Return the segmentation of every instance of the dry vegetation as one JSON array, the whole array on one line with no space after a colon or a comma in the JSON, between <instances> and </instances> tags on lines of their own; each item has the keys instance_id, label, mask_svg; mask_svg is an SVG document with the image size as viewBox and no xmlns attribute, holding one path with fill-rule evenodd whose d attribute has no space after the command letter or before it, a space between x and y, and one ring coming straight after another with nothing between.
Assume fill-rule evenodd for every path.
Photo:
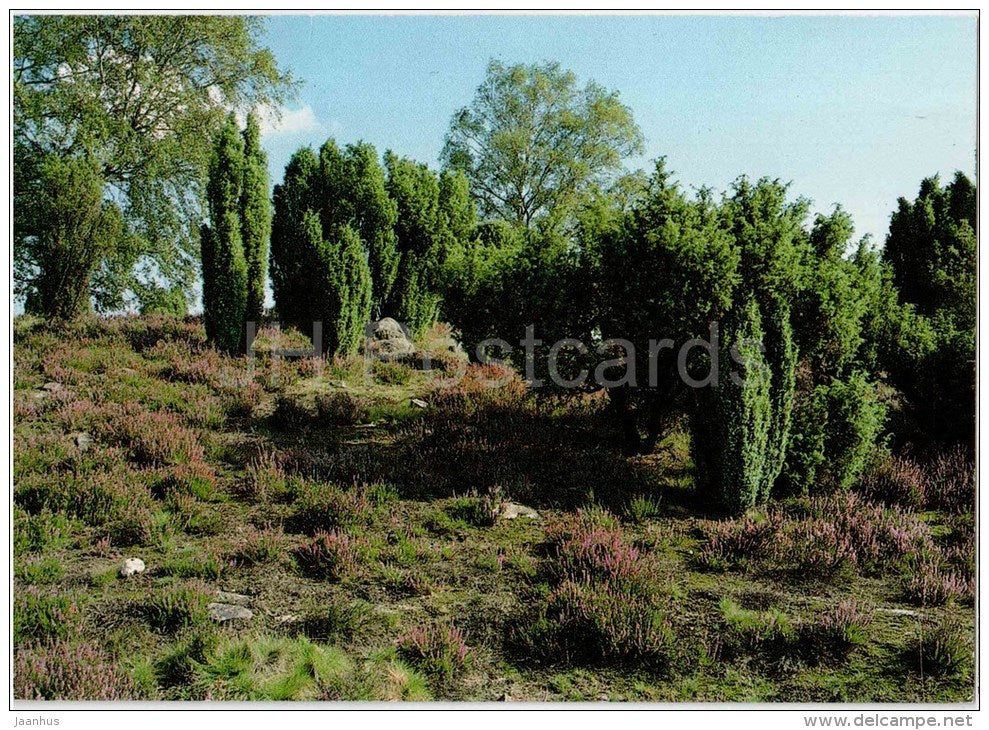
<instances>
[{"instance_id":1,"label":"dry vegetation","mask_svg":"<svg viewBox=\"0 0 989 730\"><path fill-rule=\"evenodd\" d=\"M495 390L483 383L506 372L473 365L460 385L444 387L445 372L351 360L227 359L206 346L199 323L165 318L90 320L56 330L25 316L14 321L14 689L18 699L237 699L759 701L959 701L973 699L974 486L971 463L949 452L927 469L902 459L876 462L857 490L775 503L728 521L697 507L685 435L668 436L650 457L624 457L603 397L562 401L535 397L516 376ZM218 625L208 615L219 591L243 596L254 617ZM541 519L504 520L496 515L508 500L538 509ZM142 557L148 570L127 580L117 576L121 560ZM438 352L434 360L453 370L456 359Z\"/></svg>"}]
</instances>

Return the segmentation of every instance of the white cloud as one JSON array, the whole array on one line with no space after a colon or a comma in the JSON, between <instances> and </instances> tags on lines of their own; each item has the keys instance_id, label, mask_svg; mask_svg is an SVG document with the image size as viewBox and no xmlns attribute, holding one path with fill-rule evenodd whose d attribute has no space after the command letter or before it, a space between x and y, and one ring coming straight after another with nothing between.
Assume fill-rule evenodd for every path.
<instances>
[{"instance_id":1,"label":"white cloud","mask_svg":"<svg viewBox=\"0 0 989 730\"><path fill-rule=\"evenodd\" d=\"M263 136L284 136L304 134L324 133L340 125L333 122L324 122L318 118L310 105L307 104L297 109L264 109L259 112L261 132Z\"/></svg>"}]
</instances>

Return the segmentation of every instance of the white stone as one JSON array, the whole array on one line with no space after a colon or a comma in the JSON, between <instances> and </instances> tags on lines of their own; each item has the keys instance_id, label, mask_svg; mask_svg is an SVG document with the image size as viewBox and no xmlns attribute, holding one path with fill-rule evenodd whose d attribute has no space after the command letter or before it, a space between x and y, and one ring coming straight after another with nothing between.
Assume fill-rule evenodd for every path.
<instances>
[{"instance_id":1,"label":"white stone","mask_svg":"<svg viewBox=\"0 0 989 730\"><path fill-rule=\"evenodd\" d=\"M139 558L126 558L121 565L120 572L121 577L126 578L145 572L145 564L143 560Z\"/></svg>"},{"instance_id":2,"label":"white stone","mask_svg":"<svg viewBox=\"0 0 989 730\"><path fill-rule=\"evenodd\" d=\"M207 610L210 618L218 623L222 623L233 620L250 620L253 616L253 612L248 608L241 606L223 603L208 603Z\"/></svg>"},{"instance_id":3,"label":"white stone","mask_svg":"<svg viewBox=\"0 0 989 730\"><path fill-rule=\"evenodd\" d=\"M524 518L536 520L540 519L539 513L535 510L529 507L519 504L511 502L505 502L500 506L499 513L499 517L506 520L510 520L520 518Z\"/></svg>"},{"instance_id":4,"label":"white stone","mask_svg":"<svg viewBox=\"0 0 989 730\"><path fill-rule=\"evenodd\" d=\"M428 407L428 403L421 399L416 398L412 398L410 401L411 405L421 409L424 409Z\"/></svg>"}]
</instances>

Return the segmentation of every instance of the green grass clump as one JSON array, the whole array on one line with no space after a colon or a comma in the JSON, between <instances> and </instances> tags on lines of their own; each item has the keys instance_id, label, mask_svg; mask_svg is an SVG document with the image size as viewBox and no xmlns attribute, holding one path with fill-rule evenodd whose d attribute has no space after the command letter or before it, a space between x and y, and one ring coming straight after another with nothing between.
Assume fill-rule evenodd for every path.
<instances>
[{"instance_id":1,"label":"green grass clump","mask_svg":"<svg viewBox=\"0 0 989 730\"><path fill-rule=\"evenodd\" d=\"M629 519L638 524L642 523L660 516L661 512L661 499L650 495L639 495L632 498L626 507L626 513Z\"/></svg>"},{"instance_id":2,"label":"green grass clump","mask_svg":"<svg viewBox=\"0 0 989 730\"><path fill-rule=\"evenodd\" d=\"M305 637L290 638L275 636L260 636L247 639L235 639L222 642L203 664L196 667L194 684L213 698L231 700L325 700L341 698L352 679L353 671L352 663L343 651L335 647L316 644Z\"/></svg>"},{"instance_id":3,"label":"green grass clump","mask_svg":"<svg viewBox=\"0 0 989 730\"><path fill-rule=\"evenodd\" d=\"M937 677L959 677L967 673L971 667L973 659L972 638L959 621L949 619L933 624L921 624L908 650L914 668L919 674Z\"/></svg>"}]
</instances>

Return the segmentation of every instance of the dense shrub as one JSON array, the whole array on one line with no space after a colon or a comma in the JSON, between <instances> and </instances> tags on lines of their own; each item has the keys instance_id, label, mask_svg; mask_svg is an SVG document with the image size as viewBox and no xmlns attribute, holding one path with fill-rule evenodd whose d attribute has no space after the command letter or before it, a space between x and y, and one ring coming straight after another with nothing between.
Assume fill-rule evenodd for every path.
<instances>
[{"instance_id":1,"label":"dense shrub","mask_svg":"<svg viewBox=\"0 0 989 730\"><path fill-rule=\"evenodd\" d=\"M936 555L937 551L929 527L914 515L894 506L886 507L866 502L852 492L808 499L794 515L781 508L769 509L766 514L754 513L729 521L709 523L704 527L705 539L698 556L700 565L716 569L753 567L773 572L785 571L798 580L816 579L832 581L856 572L868 575L877 575L894 566L901 565L908 568Z\"/></svg>"},{"instance_id":2,"label":"dense shrub","mask_svg":"<svg viewBox=\"0 0 989 730\"><path fill-rule=\"evenodd\" d=\"M450 625L417 626L400 636L397 642L399 650L407 659L421 667L427 672L446 680L453 678L454 674L467 666L470 661L470 651L460 630Z\"/></svg>"},{"instance_id":3,"label":"dense shrub","mask_svg":"<svg viewBox=\"0 0 989 730\"><path fill-rule=\"evenodd\" d=\"M742 512L765 500L766 484L772 482L771 432L776 428L772 405L771 372L758 344L763 341L764 335L759 308L754 300L749 300L737 323L729 326L723 336L723 354L727 355L732 348L740 357L740 377L745 381L741 384L726 378L702 397L703 403L692 415L692 455L698 470L699 489L712 501L730 513Z\"/></svg>"},{"instance_id":4,"label":"dense shrub","mask_svg":"<svg viewBox=\"0 0 989 730\"><path fill-rule=\"evenodd\" d=\"M973 592L973 584L954 571L941 569L936 562L929 560L922 560L913 569L912 573L905 583L904 592L906 599L912 603L922 606L940 606L966 596L971 596Z\"/></svg>"},{"instance_id":5,"label":"dense shrub","mask_svg":"<svg viewBox=\"0 0 989 730\"><path fill-rule=\"evenodd\" d=\"M305 574L311 577L331 581L337 581L352 574L356 570L359 560L359 543L344 533L336 531L330 532L318 531L314 536L302 544L295 552L296 561Z\"/></svg>"},{"instance_id":6,"label":"dense shrub","mask_svg":"<svg viewBox=\"0 0 989 730\"><path fill-rule=\"evenodd\" d=\"M304 332L310 332L314 322L323 322L323 351L346 354L355 352L372 311L378 311L387 300L394 284L398 259L393 228L397 209L386 193L384 173L372 146L363 143L340 150L332 139L321 147L318 160L309 147L297 151L287 165L283 183L275 187L271 255L273 291L280 319Z\"/></svg>"},{"instance_id":7,"label":"dense shrub","mask_svg":"<svg viewBox=\"0 0 989 730\"><path fill-rule=\"evenodd\" d=\"M138 698L136 688L132 680L118 670L109 657L98 648L88 643L76 643L61 640L23 644L14 650L13 689L15 699L24 700L118 701Z\"/></svg>"},{"instance_id":8,"label":"dense shrub","mask_svg":"<svg viewBox=\"0 0 989 730\"><path fill-rule=\"evenodd\" d=\"M928 508L945 510L950 512L961 513L974 511L976 490L975 466L963 447L956 447L935 458L928 468L927 503Z\"/></svg>"},{"instance_id":9,"label":"dense shrub","mask_svg":"<svg viewBox=\"0 0 989 730\"><path fill-rule=\"evenodd\" d=\"M921 466L908 457L899 457L880 451L873 455L861 479L858 490L868 499L898 505L908 508L920 508L926 503L927 479Z\"/></svg>"},{"instance_id":10,"label":"dense shrub","mask_svg":"<svg viewBox=\"0 0 989 730\"><path fill-rule=\"evenodd\" d=\"M551 524L546 531L552 552L545 573L550 582L548 593L541 597L535 615L525 617L518 633L531 655L554 661L637 661L657 669L665 665L671 650L672 632L663 604L665 591L657 584L655 566L635 548L625 541L614 517L601 510L581 510L574 515Z\"/></svg>"},{"instance_id":11,"label":"dense shrub","mask_svg":"<svg viewBox=\"0 0 989 730\"><path fill-rule=\"evenodd\" d=\"M174 633L182 629L206 623L208 596L203 585L196 583L176 585L152 589L149 596L136 608L141 618L147 622L152 629L161 633Z\"/></svg>"},{"instance_id":12,"label":"dense shrub","mask_svg":"<svg viewBox=\"0 0 989 730\"><path fill-rule=\"evenodd\" d=\"M248 267L243 243L240 202L244 161L243 143L239 134L235 116L232 111L215 142L209 166L209 179L207 190L210 224L201 226L201 253L203 288L204 322L208 339L227 352L241 352L246 346L245 320L248 290Z\"/></svg>"}]
</instances>

